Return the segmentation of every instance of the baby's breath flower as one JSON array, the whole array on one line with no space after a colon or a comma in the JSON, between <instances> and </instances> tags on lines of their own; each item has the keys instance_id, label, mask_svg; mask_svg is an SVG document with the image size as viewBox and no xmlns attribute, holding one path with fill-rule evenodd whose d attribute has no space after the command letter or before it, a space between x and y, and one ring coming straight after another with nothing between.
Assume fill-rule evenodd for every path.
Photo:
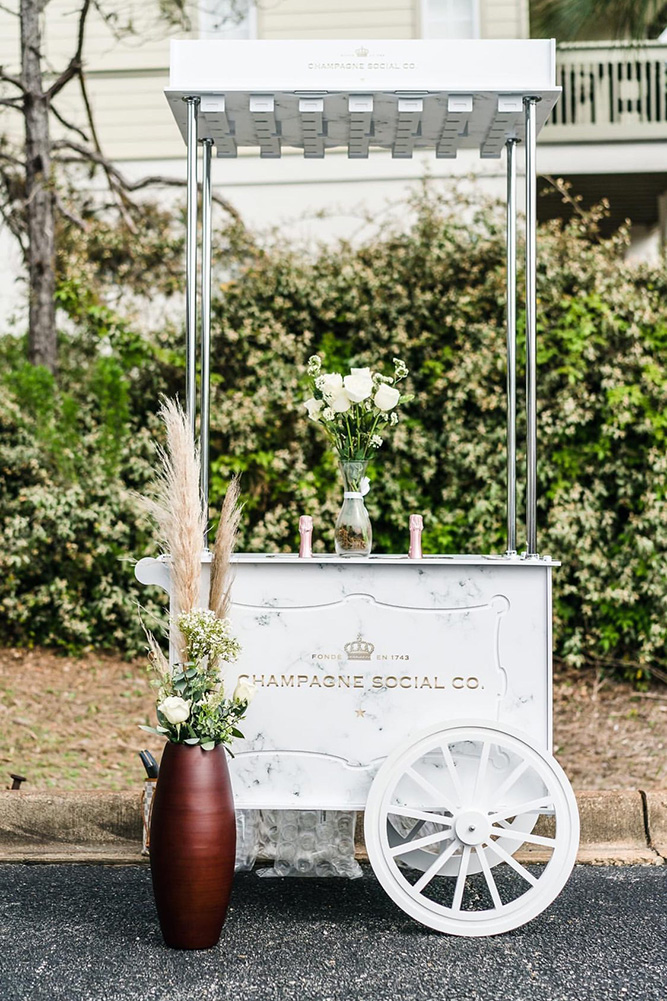
<instances>
[{"instance_id":1,"label":"baby's breath flower","mask_svg":"<svg viewBox=\"0 0 667 1001\"><path fill-rule=\"evenodd\" d=\"M383 443L383 438L379 435L375 434L371 436L370 443L371 447L375 448L379 448Z\"/></svg>"},{"instance_id":2,"label":"baby's breath flower","mask_svg":"<svg viewBox=\"0 0 667 1001\"><path fill-rule=\"evenodd\" d=\"M187 659L196 665L200 665L205 661L212 664L221 659L228 662L236 661L240 648L238 642L230 633L230 620L217 618L214 611L207 609L197 609L179 615L177 622L178 628L185 638L187 650Z\"/></svg>"},{"instance_id":3,"label":"baby's breath flower","mask_svg":"<svg viewBox=\"0 0 667 1001\"><path fill-rule=\"evenodd\" d=\"M313 355L308 359L307 370L307 374L312 377L317 376L321 369L321 358L317 355Z\"/></svg>"},{"instance_id":4,"label":"baby's breath flower","mask_svg":"<svg viewBox=\"0 0 667 1001\"><path fill-rule=\"evenodd\" d=\"M333 421L335 418L335 412L331 407L327 407L322 410L321 414L321 418L326 421Z\"/></svg>"},{"instance_id":5,"label":"baby's breath flower","mask_svg":"<svg viewBox=\"0 0 667 1001\"><path fill-rule=\"evenodd\" d=\"M409 371L404 361L395 357L393 360L395 368L395 377L397 380L405 378L408 375Z\"/></svg>"}]
</instances>

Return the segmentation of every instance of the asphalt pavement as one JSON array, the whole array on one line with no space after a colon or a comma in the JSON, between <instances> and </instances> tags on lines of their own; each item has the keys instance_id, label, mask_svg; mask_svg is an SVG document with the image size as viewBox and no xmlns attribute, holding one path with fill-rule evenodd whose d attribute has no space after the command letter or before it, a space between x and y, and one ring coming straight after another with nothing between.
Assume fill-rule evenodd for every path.
<instances>
[{"instance_id":1,"label":"asphalt pavement","mask_svg":"<svg viewBox=\"0 0 667 1001\"><path fill-rule=\"evenodd\" d=\"M477 939L446 937L416 924L390 901L366 865L361 880L263 879L252 873L237 876L229 917L217 948L203 952L172 951L162 944L147 868L68 865L0 865L0 1001L339 1001L622 1001L667 1001L667 866L577 867L560 897L534 921L500 937Z\"/></svg>"}]
</instances>

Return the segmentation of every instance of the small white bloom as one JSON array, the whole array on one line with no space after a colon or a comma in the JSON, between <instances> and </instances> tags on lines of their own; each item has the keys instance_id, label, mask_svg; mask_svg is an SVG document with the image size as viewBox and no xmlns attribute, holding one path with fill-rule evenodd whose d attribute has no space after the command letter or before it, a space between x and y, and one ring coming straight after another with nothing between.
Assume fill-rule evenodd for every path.
<instances>
[{"instance_id":1,"label":"small white bloom","mask_svg":"<svg viewBox=\"0 0 667 1001\"><path fill-rule=\"evenodd\" d=\"M253 683L247 680L240 678L234 691L233 700L236 701L250 703L256 694L257 688Z\"/></svg>"},{"instance_id":2,"label":"small white bloom","mask_svg":"<svg viewBox=\"0 0 667 1001\"><path fill-rule=\"evenodd\" d=\"M345 389L341 388L339 392L329 400L330 405L333 410L338 413L343 413L350 409L351 403L350 397Z\"/></svg>"},{"instance_id":3,"label":"small white bloom","mask_svg":"<svg viewBox=\"0 0 667 1001\"><path fill-rule=\"evenodd\" d=\"M313 397L305 401L304 405L308 412L308 417L312 420L317 422L324 407L324 402L321 400L317 400Z\"/></svg>"},{"instance_id":4,"label":"small white bloom","mask_svg":"<svg viewBox=\"0 0 667 1001\"><path fill-rule=\"evenodd\" d=\"M380 385L374 397L374 402L377 408L382 411L387 411L391 410L398 404L400 397L400 392L396 388L386 385Z\"/></svg>"},{"instance_id":5,"label":"small white bloom","mask_svg":"<svg viewBox=\"0 0 667 1001\"><path fill-rule=\"evenodd\" d=\"M343 386L343 377L338 373L325 373L317 378L315 382L316 387L320 390L325 398L328 402L339 393Z\"/></svg>"},{"instance_id":6,"label":"small white bloom","mask_svg":"<svg viewBox=\"0 0 667 1001\"><path fill-rule=\"evenodd\" d=\"M398 424L399 420L398 414L396 412L392 412L390 416L390 423L393 427L394 426Z\"/></svg>"},{"instance_id":7,"label":"small white bloom","mask_svg":"<svg viewBox=\"0 0 667 1001\"><path fill-rule=\"evenodd\" d=\"M405 378L408 374L408 369L404 361L395 357L393 360L395 368L395 376L397 379L401 379Z\"/></svg>"},{"instance_id":8,"label":"small white bloom","mask_svg":"<svg viewBox=\"0 0 667 1001\"><path fill-rule=\"evenodd\" d=\"M351 375L345 377L343 381L345 390L350 400L355 403L361 402L370 396L373 391L373 382L369 369L353 371Z\"/></svg>"},{"instance_id":9,"label":"small white bloom","mask_svg":"<svg viewBox=\"0 0 667 1001\"><path fill-rule=\"evenodd\" d=\"M326 407L322 412L321 416L324 421L333 421L335 418L335 414L334 410L330 407Z\"/></svg>"},{"instance_id":10,"label":"small white bloom","mask_svg":"<svg viewBox=\"0 0 667 1001\"><path fill-rule=\"evenodd\" d=\"M371 447L378 448L383 444L383 440L381 436L375 434L371 436L370 443Z\"/></svg>"},{"instance_id":11,"label":"small white bloom","mask_svg":"<svg viewBox=\"0 0 667 1001\"><path fill-rule=\"evenodd\" d=\"M308 375L313 376L317 376L321 369L321 358L317 355L313 355L308 359L307 370Z\"/></svg>"},{"instance_id":12,"label":"small white bloom","mask_svg":"<svg viewBox=\"0 0 667 1001\"><path fill-rule=\"evenodd\" d=\"M185 722L188 718L190 714L190 703L179 696L170 696L162 701L157 707L159 711L172 725L176 725Z\"/></svg>"}]
</instances>

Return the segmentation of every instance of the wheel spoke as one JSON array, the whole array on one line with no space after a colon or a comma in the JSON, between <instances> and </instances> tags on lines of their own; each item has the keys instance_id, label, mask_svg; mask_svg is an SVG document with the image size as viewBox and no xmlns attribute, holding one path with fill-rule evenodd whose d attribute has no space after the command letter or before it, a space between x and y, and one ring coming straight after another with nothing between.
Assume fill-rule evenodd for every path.
<instances>
[{"instance_id":1,"label":"wheel spoke","mask_svg":"<svg viewBox=\"0 0 667 1001\"><path fill-rule=\"evenodd\" d=\"M433 834L416 839L413 841L407 840L397 847L391 848L389 854L394 857L399 855L406 854L413 850L437 843L441 841L449 839L453 836L451 830L446 831Z\"/></svg>"},{"instance_id":2,"label":"wheel spoke","mask_svg":"<svg viewBox=\"0 0 667 1001\"><path fill-rule=\"evenodd\" d=\"M538 879L534 876L510 854L503 849L496 841L491 840L486 843L490 850L495 853L513 869L527 882L533 886L537 885Z\"/></svg>"},{"instance_id":3,"label":"wheel spoke","mask_svg":"<svg viewBox=\"0 0 667 1001\"><path fill-rule=\"evenodd\" d=\"M418 808L397 805L388 807L386 812L390 815L405 817L410 819L421 820L438 824L444 826L450 827L452 822L451 817L446 817L442 815L421 810Z\"/></svg>"},{"instance_id":4,"label":"wheel spoke","mask_svg":"<svg viewBox=\"0 0 667 1001\"><path fill-rule=\"evenodd\" d=\"M423 776L413 767L407 767L405 774L408 776L425 791L435 798L436 802L445 806L450 812L454 813L454 807L443 795L442 791L436 788L436 786Z\"/></svg>"},{"instance_id":5,"label":"wheel spoke","mask_svg":"<svg viewBox=\"0 0 667 1001\"><path fill-rule=\"evenodd\" d=\"M470 845L466 845L463 850L452 903L452 911L460 911L470 859L472 849Z\"/></svg>"},{"instance_id":6,"label":"wheel spoke","mask_svg":"<svg viewBox=\"0 0 667 1001\"><path fill-rule=\"evenodd\" d=\"M526 842L546 847L555 848L556 844L556 839L551 837L541 836L530 833L523 832L510 828L492 826L491 833L503 838L507 838L521 842Z\"/></svg>"},{"instance_id":7,"label":"wheel spoke","mask_svg":"<svg viewBox=\"0 0 667 1001\"><path fill-rule=\"evenodd\" d=\"M493 822L504 820L508 818L531 812L538 812L542 813L553 812L553 802L544 797L514 805L501 807L497 810L490 810L489 813Z\"/></svg>"},{"instance_id":8,"label":"wheel spoke","mask_svg":"<svg viewBox=\"0 0 667 1001\"><path fill-rule=\"evenodd\" d=\"M459 842L455 839L450 846L441 853L415 884L412 888L415 892L420 893L443 867L459 846Z\"/></svg>"},{"instance_id":9,"label":"wheel spoke","mask_svg":"<svg viewBox=\"0 0 667 1001\"><path fill-rule=\"evenodd\" d=\"M472 797L472 803L478 802L478 798L481 791L483 780L485 776L491 747L490 742L484 741L481 752L475 782L474 791Z\"/></svg>"},{"instance_id":10,"label":"wheel spoke","mask_svg":"<svg viewBox=\"0 0 667 1001\"><path fill-rule=\"evenodd\" d=\"M500 910L503 906L502 901L500 897L486 853L483 847L479 845L476 850L479 861L495 908Z\"/></svg>"},{"instance_id":11,"label":"wheel spoke","mask_svg":"<svg viewBox=\"0 0 667 1001\"><path fill-rule=\"evenodd\" d=\"M528 768L528 761L522 760L513 770L497 791L495 795L496 797L496 802L502 802L502 797L515 783Z\"/></svg>"},{"instance_id":12,"label":"wheel spoke","mask_svg":"<svg viewBox=\"0 0 667 1001\"><path fill-rule=\"evenodd\" d=\"M442 743L441 749L447 770L452 782L457 800L457 805L461 807L463 796L463 792L459 776L449 747L446 743Z\"/></svg>"}]
</instances>

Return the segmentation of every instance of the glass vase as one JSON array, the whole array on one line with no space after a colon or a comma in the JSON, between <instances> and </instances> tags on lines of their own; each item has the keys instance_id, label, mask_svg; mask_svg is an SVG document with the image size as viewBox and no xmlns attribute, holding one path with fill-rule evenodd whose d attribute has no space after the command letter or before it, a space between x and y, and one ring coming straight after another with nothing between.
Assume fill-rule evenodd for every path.
<instances>
[{"instance_id":1,"label":"glass vase","mask_svg":"<svg viewBox=\"0 0 667 1001\"><path fill-rule=\"evenodd\" d=\"M372 531L370 519L363 498L369 487L366 475L367 460L343 460L340 464L344 487L344 499L335 527L335 549L338 556L369 556L372 546Z\"/></svg>"}]
</instances>

